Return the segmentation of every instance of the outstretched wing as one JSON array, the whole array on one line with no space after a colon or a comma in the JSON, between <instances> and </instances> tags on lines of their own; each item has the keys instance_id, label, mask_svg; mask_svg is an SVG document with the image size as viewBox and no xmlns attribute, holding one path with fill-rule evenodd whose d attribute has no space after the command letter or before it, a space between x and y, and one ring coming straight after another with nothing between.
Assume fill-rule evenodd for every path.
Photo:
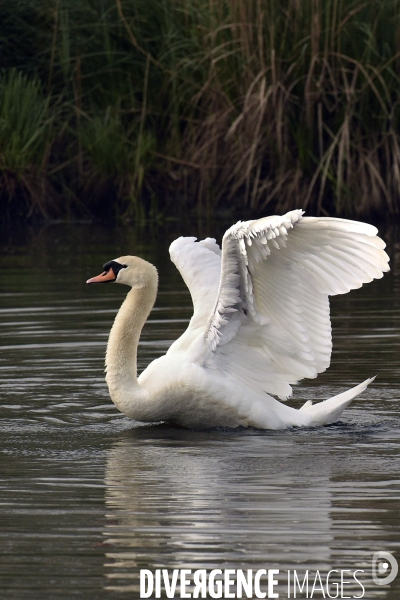
<instances>
[{"instance_id":1,"label":"outstretched wing","mask_svg":"<svg viewBox=\"0 0 400 600\"><path fill-rule=\"evenodd\" d=\"M332 347L328 296L345 293L383 275L389 268L384 242L378 237L376 228L367 224L335 218L312 218L302 217L304 211L296 210L285 215L238 223L227 231L223 238L221 275L218 296L206 329L203 363L206 368L219 370L225 376L239 379L247 386L286 398L292 394L291 385L304 377L312 378L329 367Z\"/></svg>"},{"instance_id":2,"label":"outstretched wing","mask_svg":"<svg viewBox=\"0 0 400 600\"><path fill-rule=\"evenodd\" d=\"M181 337L169 347L168 353L187 349L192 342L205 328L215 305L219 287L221 267L221 251L215 239L209 238L197 242L195 237L180 237L170 245L170 257L180 272L190 292L194 308L194 313L187 329Z\"/></svg>"}]
</instances>

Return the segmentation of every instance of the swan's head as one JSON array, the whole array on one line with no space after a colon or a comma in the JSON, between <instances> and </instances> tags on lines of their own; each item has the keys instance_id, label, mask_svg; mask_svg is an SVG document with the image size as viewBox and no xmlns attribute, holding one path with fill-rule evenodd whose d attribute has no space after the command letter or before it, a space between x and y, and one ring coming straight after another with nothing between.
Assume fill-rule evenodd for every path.
<instances>
[{"instance_id":1,"label":"swan's head","mask_svg":"<svg viewBox=\"0 0 400 600\"><path fill-rule=\"evenodd\" d=\"M103 266L103 272L99 275L88 280L85 282L89 284L96 283L108 283L112 282L125 284L134 287L147 287L150 282L157 282L158 278L156 268L148 262L136 256L124 256L107 262Z\"/></svg>"}]
</instances>

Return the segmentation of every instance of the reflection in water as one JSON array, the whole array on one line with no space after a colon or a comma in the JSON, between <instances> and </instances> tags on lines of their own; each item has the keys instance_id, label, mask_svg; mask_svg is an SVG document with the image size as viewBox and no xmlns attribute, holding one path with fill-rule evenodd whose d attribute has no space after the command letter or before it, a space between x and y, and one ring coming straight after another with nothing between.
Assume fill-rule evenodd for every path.
<instances>
[{"instance_id":1,"label":"reflection in water","mask_svg":"<svg viewBox=\"0 0 400 600\"><path fill-rule=\"evenodd\" d=\"M348 553L349 539L343 532L343 513L335 504L343 501L343 483L335 484L334 479L338 472L336 460L331 458L329 444L323 445L316 431L299 433L237 433L227 432L199 433L164 427L141 427L132 430L109 451L105 478L107 514L105 534L107 547L105 567L109 590L139 592L139 569L176 568L198 569L205 568L280 569L280 594L285 593L287 569L326 573L332 568L369 570L361 581L369 590L369 599L386 597L386 593L368 584L372 554L387 535L379 521L379 513L364 513L361 523L364 533L354 545L354 553ZM354 583L345 588L358 596L361 588ZM355 522L346 521L352 528Z\"/></svg>"}]
</instances>

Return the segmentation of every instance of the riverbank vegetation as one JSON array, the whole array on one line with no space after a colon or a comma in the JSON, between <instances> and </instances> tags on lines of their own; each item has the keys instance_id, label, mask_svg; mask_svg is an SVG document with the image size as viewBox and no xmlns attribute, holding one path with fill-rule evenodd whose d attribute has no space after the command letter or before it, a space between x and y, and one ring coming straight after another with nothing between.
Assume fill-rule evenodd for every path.
<instances>
[{"instance_id":1,"label":"riverbank vegetation","mask_svg":"<svg viewBox=\"0 0 400 600\"><path fill-rule=\"evenodd\" d=\"M118 215L138 220L191 210L208 211L240 209L242 214L261 214L301 207L312 213L354 216L394 214L400 212L400 0L306 0L32 0L6 1L0 5L0 35L2 70L0 76L0 199L2 213L22 218L32 214L51 218L63 216Z\"/></svg>"}]
</instances>

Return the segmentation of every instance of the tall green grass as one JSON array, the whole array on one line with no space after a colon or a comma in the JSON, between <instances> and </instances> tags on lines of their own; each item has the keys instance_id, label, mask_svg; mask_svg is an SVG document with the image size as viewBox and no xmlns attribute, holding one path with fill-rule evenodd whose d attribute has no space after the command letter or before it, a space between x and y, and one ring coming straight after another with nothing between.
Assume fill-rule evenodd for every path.
<instances>
[{"instance_id":1,"label":"tall green grass","mask_svg":"<svg viewBox=\"0 0 400 600\"><path fill-rule=\"evenodd\" d=\"M47 182L47 172L49 156L52 140L52 131L53 119L49 109L49 102L42 92L40 82L35 78L29 79L26 75L12 69L7 73L0 73L0 193L4 202L11 202L17 195L24 197L28 214L37 208L44 216L48 216L48 210L52 199Z\"/></svg>"},{"instance_id":2,"label":"tall green grass","mask_svg":"<svg viewBox=\"0 0 400 600\"><path fill-rule=\"evenodd\" d=\"M58 211L65 210L64 197L75 198L75 210L101 211L107 204L120 213L141 219L157 197L159 208L178 209L182 205L205 210L230 207L253 213L281 211L300 206L311 212L352 216L400 212L399 70L400 60L400 0L306 0L62 0L21 0L16 4L8 0L0 6L0 40L7 83L13 78L24 82L12 92L16 104L24 102L25 88L32 86L32 118L26 134L32 137L30 126L37 130L34 154L28 160L21 141L19 163L5 169L4 147L8 147L10 125L0 127L0 187L8 191L6 179L20 182L36 169L59 198ZM34 205L44 213L46 202L22 185ZM13 117L5 115L2 122L11 124ZM16 127L26 131L23 118ZM45 111L39 118L38 105Z\"/></svg>"}]
</instances>

